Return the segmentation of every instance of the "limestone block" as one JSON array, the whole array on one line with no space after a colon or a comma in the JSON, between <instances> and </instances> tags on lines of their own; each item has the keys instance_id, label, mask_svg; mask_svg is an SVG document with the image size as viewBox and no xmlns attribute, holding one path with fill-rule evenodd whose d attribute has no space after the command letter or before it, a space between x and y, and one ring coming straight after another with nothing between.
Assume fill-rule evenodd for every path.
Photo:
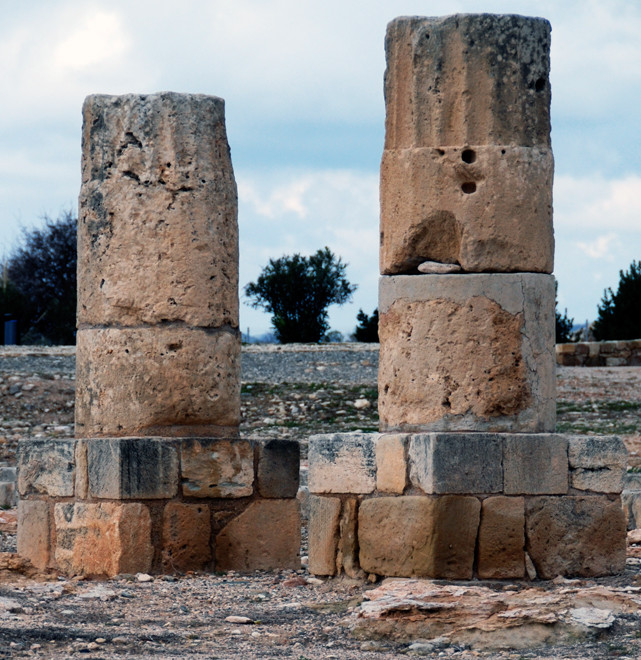
<instances>
[{"instance_id":1,"label":"limestone block","mask_svg":"<svg viewBox=\"0 0 641 660\"><path fill-rule=\"evenodd\" d=\"M254 453L253 444L247 440L209 439L187 439L182 441L181 456L182 492L185 497L212 498L238 498L252 495L254 479Z\"/></svg>"},{"instance_id":2,"label":"limestone block","mask_svg":"<svg viewBox=\"0 0 641 660\"><path fill-rule=\"evenodd\" d=\"M629 530L641 528L641 491L637 490L623 490L621 494L622 504L627 523L627 529Z\"/></svg>"},{"instance_id":3,"label":"limestone block","mask_svg":"<svg viewBox=\"0 0 641 660\"><path fill-rule=\"evenodd\" d=\"M358 500L355 498L349 498L343 501L341 515L339 523L339 535L337 552L336 557L336 569L339 574L342 571L350 577L356 579L365 576L361 570L358 561L358 538L357 534L358 514Z\"/></svg>"},{"instance_id":4,"label":"limestone block","mask_svg":"<svg viewBox=\"0 0 641 660\"><path fill-rule=\"evenodd\" d=\"M188 504L174 501L166 504L163 514L163 533L162 566L164 571L172 571L201 570L210 564L212 557L210 539L211 533L210 510L206 504Z\"/></svg>"},{"instance_id":5,"label":"limestone block","mask_svg":"<svg viewBox=\"0 0 641 660\"><path fill-rule=\"evenodd\" d=\"M504 274L403 275L381 277L379 288L379 334L381 342L379 364L379 411L381 431L507 431L530 432L554 431L555 422L554 281L550 274Z\"/></svg>"},{"instance_id":6,"label":"limestone block","mask_svg":"<svg viewBox=\"0 0 641 660\"><path fill-rule=\"evenodd\" d=\"M0 508L8 507L11 508L15 506L17 501L16 481L0 481Z\"/></svg>"},{"instance_id":7,"label":"limestone block","mask_svg":"<svg viewBox=\"0 0 641 660\"><path fill-rule=\"evenodd\" d=\"M78 499L86 499L88 494L88 481L87 450L87 441L84 439L76 439L75 460L75 497Z\"/></svg>"},{"instance_id":8,"label":"limestone block","mask_svg":"<svg viewBox=\"0 0 641 660\"><path fill-rule=\"evenodd\" d=\"M253 501L244 512L229 522L217 536L215 541L217 570L230 570L251 571L255 570L300 569L300 519L299 506L296 499L266 499Z\"/></svg>"},{"instance_id":9,"label":"limestone block","mask_svg":"<svg viewBox=\"0 0 641 660\"><path fill-rule=\"evenodd\" d=\"M178 452L175 441L162 438L142 438L95 438L87 439L88 488L91 497L117 499L154 499L174 497L178 491Z\"/></svg>"},{"instance_id":10,"label":"limestone block","mask_svg":"<svg viewBox=\"0 0 641 660\"><path fill-rule=\"evenodd\" d=\"M212 96L163 93L150 95L88 96L83 107L83 139L82 183L79 201L78 246L79 291L78 324L132 324L178 322L205 327L238 326L238 256L237 193L226 135L223 100Z\"/></svg>"},{"instance_id":11,"label":"limestone block","mask_svg":"<svg viewBox=\"0 0 641 660\"><path fill-rule=\"evenodd\" d=\"M559 434L505 434L504 439L504 457L503 461L504 479L504 491L506 495L527 494L537 495L550 494L564 494L568 492L568 443L567 436Z\"/></svg>"},{"instance_id":12,"label":"limestone block","mask_svg":"<svg viewBox=\"0 0 641 660\"><path fill-rule=\"evenodd\" d=\"M17 552L21 556L26 558L37 568L42 570L48 567L50 556L50 537L49 502L41 500L21 500L18 504Z\"/></svg>"},{"instance_id":13,"label":"limestone block","mask_svg":"<svg viewBox=\"0 0 641 660\"><path fill-rule=\"evenodd\" d=\"M364 494L373 492L376 486L376 457L375 450L378 434L356 432L319 435L309 437L309 493L341 493Z\"/></svg>"},{"instance_id":14,"label":"limestone block","mask_svg":"<svg viewBox=\"0 0 641 660\"><path fill-rule=\"evenodd\" d=\"M379 492L402 494L407 484L407 466L406 457L408 438L407 434L389 434L380 436L376 444L375 452L376 456L376 487Z\"/></svg>"},{"instance_id":15,"label":"limestone block","mask_svg":"<svg viewBox=\"0 0 641 660\"><path fill-rule=\"evenodd\" d=\"M17 482L17 470L15 466L0 466L0 482Z\"/></svg>"},{"instance_id":16,"label":"limestone block","mask_svg":"<svg viewBox=\"0 0 641 660\"><path fill-rule=\"evenodd\" d=\"M335 575L337 570L336 562L339 534L339 524L341 508L341 500L334 497L324 497L309 495L309 520L308 527L309 549L309 572L316 575Z\"/></svg>"},{"instance_id":17,"label":"limestone block","mask_svg":"<svg viewBox=\"0 0 641 660\"><path fill-rule=\"evenodd\" d=\"M56 497L72 496L74 492L74 460L75 440L69 439L27 439L19 441L17 461L18 467L18 492L23 496L38 494Z\"/></svg>"},{"instance_id":18,"label":"limestone block","mask_svg":"<svg viewBox=\"0 0 641 660\"><path fill-rule=\"evenodd\" d=\"M473 571L474 553L479 523L481 505L478 498L446 495L436 498L417 496L385 497L366 499L360 504L358 527L360 566L365 572L388 576L409 577L413 576L449 579L471 579Z\"/></svg>"},{"instance_id":19,"label":"limestone block","mask_svg":"<svg viewBox=\"0 0 641 660\"><path fill-rule=\"evenodd\" d=\"M174 436L223 436L236 435L239 422L240 398L240 342L237 334L224 331L214 332L177 326L152 328L127 328L81 329L77 334L76 435L80 437Z\"/></svg>"},{"instance_id":20,"label":"limestone block","mask_svg":"<svg viewBox=\"0 0 641 660\"><path fill-rule=\"evenodd\" d=\"M547 20L514 15L464 14L438 18L400 17L388 24L386 39L387 70L385 74L386 130L385 149L395 148L490 144L528 146L550 146L550 99L549 70L550 24Z\"/></svg>"},{"instance_id":21,"label":"limestone block","mask_svg":"<svg viewBox=\"0 0 641 660\"><path fill-rule=\"evenodd\" d=\"M568 436L568 452L571 486L579 490L586 490L607 493L621 493L623 486L623 479L627 466L627 452L624 442L617 436Z\"/></svg>"},{"instance_id":22,"label":"limestone block","mask_svg":"<svg viewBox=\"0 0 641 660\"><path fill-rule=\"evenodd\" d=\"M54 510L56 542L55 561L59 569L68 574L113 576L122 573L150 572L154 553L151 541L151 519L149 509L142 503L103 503L69 502L56 504Z\"/></svg>"},{"instance_id":23,"label":"limestone block","mask_svg":"<svg viewBox=\"0 0 641 660\"><path fill-rule=\"evenodd\" d=\"M262 497L277 498L283 498L296 497L299 488L300 448L298 441L273 439L258 444L258 460L257 479L258 491Z\"/></svg>"},{"instance_id":24,"label":"limestone block","mask_svg":"<svg viewBox=\"0 0 641 660\"><path fill-rule=\"evenodd\" d=\"M552 219L552 192L553 158L550 149L509 146L449 147L384 151L381 167L381 237L380 268L382 274L415 273L419 263L430 261L459 265L466 272L536 272L551 273L553 268L554 242Z\"/></svg>"},{"instance_id":25,"label":"limestone block","mask_svg":"<svg viewBox=\"0 0 641 660\"><path fill-rule=\"evenodd\" d=\"M524 498L518 497L492 496L482 501L481 520L479 530L477 569L479 578L484 579L522 579L525 574L525 556L524 552L525 542L525 521Z\"/></svg>"},{"instance_id":26,"label":"limestone block","mask_svg":"<svg viewBox=\"0 0 641 660\"><path fill-rule=\"evenodd\" d=\"M503 446L501 437L495 434L451 433L430 433L411 436L409 448L410 479L413 485L419 487L427 494L477 494L501 492L503 487L502 460Z\"/></svg>"},{"instance_id":27,"label":"limestone block","mask_svg":"<svg viewBox=\"0 0 641 660\"><path fill-rule=\"evenodd\" d=\"M589 577L621 573L625 570L626 548L626 531L625 518L619 498L611 499L605 496L592 496L538 497L526 498L526 548L533 561L540 579L551 579L559 575Z\"/></svg>"}]
</instances>

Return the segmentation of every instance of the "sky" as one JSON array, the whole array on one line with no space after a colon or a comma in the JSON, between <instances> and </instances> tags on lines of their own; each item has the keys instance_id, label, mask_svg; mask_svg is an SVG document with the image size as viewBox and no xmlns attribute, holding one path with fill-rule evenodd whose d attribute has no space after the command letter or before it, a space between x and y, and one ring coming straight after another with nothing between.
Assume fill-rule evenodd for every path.
<instances>
[{"instance_id":1,"label":"sky","mask_svg":"<svg viewBox=\"0 0 641 660\"><path fill-rule=\"evenodd\" d=\"M578 322L594 319L605 287L617 288L619 272L641 257L641 38L641 2L634 0L339 0L58 0L0 1L0 258L8 256L20 239L22 231L41 224L44 215L56 217L67 208L76 211L80 179L81 106L85 95L168 91L210 94L225 98L227 131L239 194L241 329L255 337L269 330L270 316L247 305L241 288L257 277L269 259L292 253L310 254L327 245L348 264L347 277L359 286L350 304L330 308L330 326L348 336L354 329L359 308L370 314L377 305L378 255L378 175L384 135L384 39L387 22L400 15L440 16L459 12L514 13L546 17L551 23L552 143L555 157L554 216L556 246L554 271L559 283L559 306Z\"/></svg>"}]
</instances>

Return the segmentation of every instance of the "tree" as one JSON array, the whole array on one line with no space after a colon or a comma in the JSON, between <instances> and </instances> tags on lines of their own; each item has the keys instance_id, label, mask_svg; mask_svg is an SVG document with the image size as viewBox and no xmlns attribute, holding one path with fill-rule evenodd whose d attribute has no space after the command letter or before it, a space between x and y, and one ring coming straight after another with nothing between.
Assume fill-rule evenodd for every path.
<instances>
[{"instance_id":1,"label":"tree","mask_svg":"<svg viewBox=\"0 0 641 660\"><path fill-rule=\"evenodd\" d=\"M75 344L76 304L76 274L77 252L76 242L77 218L69 211L64 211L55 221L45 215L43 227L24 231L22 243L9 257L7 270L9 282L21 296L24 306L21 322L23 342L34 343Z\"/></svg>"},{"instance_id":2,"label":"tree","mask_svg":"<svg viewBox=\"0 0 641 660\"><path fill-rule=\"evenodd\" d=\"M326 247L307 257L296 254L269 261L255 282L246 285L243 292L254 301L250 303L253 308L261 308L272 315L272 325L279 343L303 342L316 343L323 339L328 329L328 307L333 304L343 304L349 300L356 289L345 277L346 264Z\"/></svg>"},{"instance_id":3,"label":"tree","mask_svg":"<svg viewBox=\"0 0 641 660\"><path fill-rule=\"evenodd\" d=\"M358 323L353 336L356 342L379 342L378 327L379 320L378 309L375 309L371 316L369 316L360 308L356 318Z\"/></svg>"},{"instance_id":4,"label":"tree","mask_svg":"<svg viewBox=\"0 0 641 660\"><path fill-rule=\"evenodd\" d=\"M557 297L558 287L558 283L555 279L555 339L556 343L569 343L572 339L572 330L574 323L574 319L567 316L567 308L562 316L558 310L558 301Z\"/></svg>"},{"instance_id":5,"label":"tree","mask_svg":"<svg viewBox=\"0 0 641 660\"><path fill-rule=\"evenodd\" d=\"M598 309L598 316L593 325L593 330L595 338L600 341L607 340L624 340L641 338L641 262L633 261L628 271L619 270L619 284L615 294L611 288L606 289Z\"/></svg>"}]
</instances>

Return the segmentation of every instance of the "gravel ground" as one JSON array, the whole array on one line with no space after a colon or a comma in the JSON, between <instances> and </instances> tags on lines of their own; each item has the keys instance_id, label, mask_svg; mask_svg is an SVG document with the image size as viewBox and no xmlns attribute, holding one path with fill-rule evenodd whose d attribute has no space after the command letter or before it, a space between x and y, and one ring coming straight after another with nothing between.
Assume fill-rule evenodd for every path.
<instances>
[{"instance_id":1,"label":"gravel ground","mask_svg":"<svg viewBox=\"0 0 641 660\"><path fill-rule=\"evenodd\" d=\"M411 650L407 642L356 638L350 633L351 611L373 585L344 579L320 581L303 570L254 574L250 576L193 574L157 577L141 583L135 576L121 576L107 581L71 580L55 574L39 574L8 551L15 549L15 511L0 511L0 572L0 657L87 658L148 658L290 658L294 660L372 658L383 660L402 657ZM305 439L310 434L331 430L372 429L377 428L376 393L377 346L356 344L324 347L244 347L242 357L243 435ZM73 348L37 349L0 349L0 460L13 465L17 440L27 436L53 437L69 435L73 432L74 358ZM590 433L622 432L630 448L641 433L641 368L561 368L558 372L559 422L566 431ZM629 615L588 642L515 651L495 651L444 644L427 657L476 658L641 658L640 618ZM641 589L641 559L631 554L625 575L595 582L632 591ZM565 584L542 583L548 590L563 589ZM243 624L229 617L247 617ZM526 588L526 582L514 584L516 589ZM492 588L502 589L506 586L496 582Z\"/></svg>"}]
</instances>

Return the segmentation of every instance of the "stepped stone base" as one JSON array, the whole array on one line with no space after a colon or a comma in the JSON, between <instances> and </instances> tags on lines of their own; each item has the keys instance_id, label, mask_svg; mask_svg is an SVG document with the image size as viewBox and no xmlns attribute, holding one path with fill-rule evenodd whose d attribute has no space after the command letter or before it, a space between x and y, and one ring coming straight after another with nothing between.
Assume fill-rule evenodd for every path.
<instances>
[{"instance_id":1,"label":"stepped stone base","mask_svg":"<svg viewBox=\"0 0 641 660\"><path fill-rule=\"evenodd\" d=\"M525 577L551 579L557 576L596 576L620 573L625 569L626 523L620 497L627 456L623 442L618 437L592 437L557 434L465 433L438 432L418 434L377 434L355 433L312 436L309 446L309 571L319 575L349 574L452 579L520 579Z\"/></svg>"},{"instance_id":2,"label":"stepped stone base","mask_svg":"<svg viewBox=\"0 0 641 660\"><path fill-rule=\"evenodd\" d=\"M300 567L300 512L296 498L299 476L299 445L292 441L210 438L184 439L137 437L21 441L18 456L18 489L21 497L18 513L18 552L40 569L53 568L67 574L114 576L120 573L202 570L251 570Z\"/></svg>"}]
</instances>

